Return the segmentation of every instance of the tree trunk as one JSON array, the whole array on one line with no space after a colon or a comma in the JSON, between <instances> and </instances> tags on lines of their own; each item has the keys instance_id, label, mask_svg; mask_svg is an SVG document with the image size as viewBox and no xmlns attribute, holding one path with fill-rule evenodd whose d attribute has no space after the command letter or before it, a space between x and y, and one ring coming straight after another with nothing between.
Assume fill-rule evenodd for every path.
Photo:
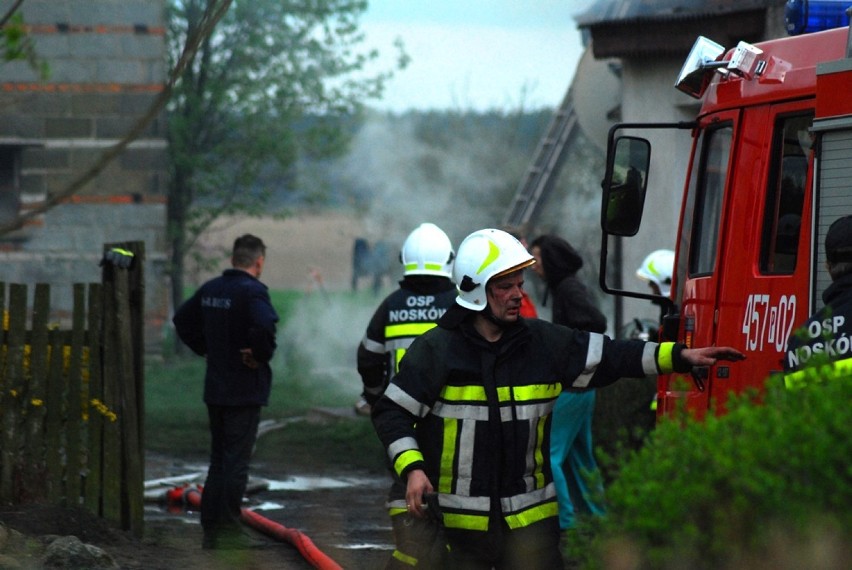
<instances>
[{"instance_id":1,"label":"tree trunk","mask_svg":"<svg viewBox=\"0 0 852 570\"><path fill-rule=\"evenodd\" d=\"M167 272L171 282L171 294L172 306L176 309L184 302L184 260L186 252L186 221L189 202L188 197L189 191L184 181L188 179L183 168L177 168L170 189L167 210L167 220L168 236L171 246L170 261ZM175 336L175 353L179 355L185 353L185 345Z\"/></svg>"}]
</instances>

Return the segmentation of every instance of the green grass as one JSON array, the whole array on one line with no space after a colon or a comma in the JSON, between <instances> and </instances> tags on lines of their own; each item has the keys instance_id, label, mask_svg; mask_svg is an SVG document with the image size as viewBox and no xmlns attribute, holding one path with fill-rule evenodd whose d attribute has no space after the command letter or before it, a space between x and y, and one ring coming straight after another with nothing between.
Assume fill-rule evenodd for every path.
<instances>
[{"instance_id":1,"label":"green grass","mask_svg":"<svg viewBox=\"0 0 852 570\"><path fill-rule=\"evenodd\" d=\"M162 362L150 362L146 365L145 414L146 448L151 451L180 454L197 452L199 456L205 455L209 443L207 417L207 411L202 401L204 366L204 359L187 357L183 358L174 357Z\"/></svg>"}]
</instances>

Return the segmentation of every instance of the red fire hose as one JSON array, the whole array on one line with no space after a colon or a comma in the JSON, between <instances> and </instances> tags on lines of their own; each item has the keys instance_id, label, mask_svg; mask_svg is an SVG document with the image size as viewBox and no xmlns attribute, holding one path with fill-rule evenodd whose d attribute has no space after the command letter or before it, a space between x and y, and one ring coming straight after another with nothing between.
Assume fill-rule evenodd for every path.
<instances>
[{"instance_id":1,"label":"red fire hose","mask_svg":"<svg viewBox=\"0 0 852 570\"><path fill-rule=\"evenodd\" d=\"M305 560L318 570L342 570L342 567L335 562L318 548L309 537L298 530L288 528L244 507L241 511L241 520L255 529L267 535L282 541L288 542L295 546ZM189 505L195 508L200 508L201 502L202 487L183 486L175 488L167 492L167 500L171 503L181 503Z\"/></svg>"}]
</instances>

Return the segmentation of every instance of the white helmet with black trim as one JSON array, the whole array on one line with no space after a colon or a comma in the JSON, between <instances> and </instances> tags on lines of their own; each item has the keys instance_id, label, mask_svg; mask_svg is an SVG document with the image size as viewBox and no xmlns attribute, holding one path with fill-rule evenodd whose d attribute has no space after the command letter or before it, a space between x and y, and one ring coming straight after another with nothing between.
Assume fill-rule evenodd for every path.
<instances>
[{"instance_id":1,"label":"white helmet with black trim","mask_svg":"<svg viewBox=\"0 0 852 570\"><path fill-rule=\"evenodd\" d=\"M456 283L459 294L455 301L461 306L474 311L482 311L487 307L486 285L492 279L527 267L535 263L535 259L517 239L505 231L494 229L481 229L467 236L460 245L453 269L453 279Z\"/></svg>"},{"instance_id":2,"label":"white helmet with black trim","mask_svg":"<svg viewBox=\"0 0 852 570\"><path fill-rule=\"evenodd\" d=\"M455 254L450 240L446 233L433 223L422 223L407 236L400 253L400 260L403 265L404 275L425 275L447 277L451 277L452 271L452 265Z\"/></svg>"},{"instance_id":3,"label":"white helmet with black trim","mask_svg":"<svg viewBox=\"0 0 852 570\"><path fill-rule=\"evenodd\" d=\"M672 281L675 252L671 250L661 249L652 252L645 258L639 267L636 272L637 277L643 280L655 283L659 288L661 295L669 297Z\"/></svg>"}]
</instances>

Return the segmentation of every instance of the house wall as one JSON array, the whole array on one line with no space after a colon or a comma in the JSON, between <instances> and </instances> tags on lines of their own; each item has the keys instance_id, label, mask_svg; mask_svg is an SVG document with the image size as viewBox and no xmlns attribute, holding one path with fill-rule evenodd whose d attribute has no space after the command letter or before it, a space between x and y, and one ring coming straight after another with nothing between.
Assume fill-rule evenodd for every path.
<instances>
[{"instance_id":1,"label":"house wall","mask_svg":"<svg viewBox=\"0 0 852 570\"><path fill-rule=\"evenodd\" d=\"M623 284L626 289L650 292L646 284L635 277L635 272L647 254L657 249L674 249L679 220L680 209L690 151L689 143L690 139L689 131L676 132L666 129L658 132L643 130L641 136L651 136L652 152L643 224L637 236L623 240ZM699 103L673 87L682 62L673 58L657 58L652 60L625 60L622 69L623 89L622 112L624 121L661 122L689 121L693 119L699 108ZM624 319L636 317L656 320L659 316L659 308L644 300L623 298Z\"/></svg>"}]
</instances>

